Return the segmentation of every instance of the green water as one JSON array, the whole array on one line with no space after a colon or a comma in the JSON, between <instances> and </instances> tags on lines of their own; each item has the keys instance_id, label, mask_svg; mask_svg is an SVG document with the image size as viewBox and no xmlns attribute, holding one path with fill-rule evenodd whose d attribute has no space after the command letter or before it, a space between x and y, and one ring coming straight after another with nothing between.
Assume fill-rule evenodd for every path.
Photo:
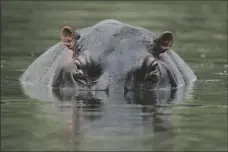
<instances>
[{"instance_id":1,"label":"green water","mask_svg":"<svg viewBox=\"0 0 228 152\"><path fill-rule=\"evenodd\" d=\"M96 1L86 2L57 2L14 1L10 2L4 1L1 5L1 151L12 150L30 151L35 150L110 150L129 150L198 151L202 150L207 151L227 150L227 78L228 74L227 51L227 1L201 2L188 1L178 2L139 2L123 2L119 1L101 2ZM18 80L20 76L35 59L51 46L59 41L60 28L64 25L70 25L76 28L83 28L94 24L101 20L110 18L115 19L146 28L157 34L167 30L173 31L175 38L175 43L173 48L189 65L197 75L198 80L185 95L184 99L167 103L163 103L155 107L151 106L145 107L129 102L118 93L108 96L100 91L96 97L100 99L101 103L94 106L77 106L78 102L87 102L89 99L68 99L64 102L58 101L48 96L48 90L35 91L31 87L24 92ZM150 100L144 93L145 100ZM46 92L38 95L39 91ZM82 97L91 97L87 94Z\"/></svg>"}]
</instances>

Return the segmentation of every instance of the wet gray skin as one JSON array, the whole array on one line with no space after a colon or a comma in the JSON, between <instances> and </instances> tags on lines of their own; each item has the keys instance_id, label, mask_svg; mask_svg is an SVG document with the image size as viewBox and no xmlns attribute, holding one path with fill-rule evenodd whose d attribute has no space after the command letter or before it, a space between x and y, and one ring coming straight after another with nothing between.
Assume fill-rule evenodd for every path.
<instances>
[{"instance_id":1,"label":"wet gray skin","mask_svg":"<svg viewBox=\"0 0 228 152\"><path fill-rule=\"evenodd\" d=\"M115 89L122 90L143 89L166 88L176 87L187 84L196 80L196 77L192 71L181 58L170 49L167 49L159 43L159 39L163 36L156 36L151 32L145 29L139 27L133 26L114 20L104 20L90 27L76 31L77 35L77 44L75 49L77 56L72 56L67 64L57 67L51 86L55 88L66 88L70 87L88 90L104 90ZM173 39L172 33L164 33L165 37L169 39ZM80 37L78 40L78 34Z\"/></svg>"}]
</instances>

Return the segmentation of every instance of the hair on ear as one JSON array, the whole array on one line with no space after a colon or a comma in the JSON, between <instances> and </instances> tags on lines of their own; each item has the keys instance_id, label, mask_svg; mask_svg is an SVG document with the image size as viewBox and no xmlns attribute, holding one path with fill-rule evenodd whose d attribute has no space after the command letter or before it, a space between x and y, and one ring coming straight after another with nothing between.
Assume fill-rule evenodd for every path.
<instances>
[{"instance_id":1,"label":"hair on ear","mask_svg":"<svg viewBox=\"0 0 228 152\"><path fill-rule=\"evenodd\" d=\"M169 41L173 43L174 42L174 38L173 34L169 31L166 31L162 33L159 37L159 41Z\"/></svg>"},{"instance_id":2,"label":"hair on ear","mask_svg":"<svg viewBox=\"0 0 228 152\"><path fill-rule=\"evenodd\" d=\"M173 34L169 31L166 31L164 32L159 36L157 46L158 44L160 49L161 47L161 52L163 52L170 49L172 46L174 42L174 38Z\"/></svg>"},{"instance_id":3,"label":"hair on ear","mask_svg":"<svg viewBox=\"0 0 228 152\"><path fill-rule=\"evenodd\" d=\"M64 45L69 49L73 51L75 51L76 40L75 37L75 33L72 27L70 26L64 26L61 31L60 36L60 38Z\"/></svg>"},{"instance_id":4,"label":"hair on ear","mask_svg":"<svg viewBox=\"0 0 228 152\"><path fill-rule=\"evenodd\" d=\"M67 36L72 37L74 34L73 28L70 26L64 26L61 31L61 37L66 37Z\"/></svg>"}]
</instances>

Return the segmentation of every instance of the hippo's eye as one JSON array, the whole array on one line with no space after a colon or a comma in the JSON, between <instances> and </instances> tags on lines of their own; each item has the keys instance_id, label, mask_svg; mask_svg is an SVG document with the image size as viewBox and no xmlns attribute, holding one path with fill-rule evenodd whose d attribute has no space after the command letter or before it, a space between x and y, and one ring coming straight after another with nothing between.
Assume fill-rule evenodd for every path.
<instances>
[{"instance_id":1,"label":"hippo's eye","mask_svg":"<svg viewBox=\"0 0 228 152\"><path fill-rule=\"evenodd\" d=\"M153 61L151 65L151 69L152 71L156 70L156 69L158 65L159 64L155 61Z\"/></svg>"}]
</instances>

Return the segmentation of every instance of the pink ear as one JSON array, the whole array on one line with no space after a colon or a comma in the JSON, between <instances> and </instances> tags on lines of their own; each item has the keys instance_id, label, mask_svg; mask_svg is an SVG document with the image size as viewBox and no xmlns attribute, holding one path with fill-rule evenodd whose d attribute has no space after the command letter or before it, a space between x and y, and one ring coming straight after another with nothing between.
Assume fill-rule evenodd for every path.
<instances>
[{"instance_id":1,"label":"pink ear","mask_svg":"<svg viewBox=\"0 0 228 152\"><path fill-rule=\"evenodd\" d=\"M64 26L61 31L60 36L61 34L61 38L64 37L68 36L72 37L74 32L72 27L70 26Z\"/></svg>"},{"instance_id":2,"label":"pink ear","mask_svg":"<svg viewBox=\"0 0 228 152\"><path fill-rule=\"evenodd\" d=\"M74 46L76 43L76 39L75 41L74 35L75 35L72 27L70 26L64 26L61 31L60 36L61 40L65 46L69 49L75 51L73 50L75 46Z\"/></svg>"},{"instance_id":3,"label":"pink ear","mask_svg":"<svg viewBox=\"0 0 228 152\"><path fill-rule=\"evenodd\" d=\"M162 33L159 38L159 44L161 48L165 50L169 50L171 47L174 41L174 37L172 33L168 31L166 31Z\"/></svg>"},{"instance_id":4,"label":"pink ear","mask_svg":"<svg viewBox=\"0 0 228 152\"><path fill-rule=\"evenodd\" d=\"M72 27L68 25L67 25L62 28L65 29L63 28L72 29Z\"/></svg>"}]
</instances>

